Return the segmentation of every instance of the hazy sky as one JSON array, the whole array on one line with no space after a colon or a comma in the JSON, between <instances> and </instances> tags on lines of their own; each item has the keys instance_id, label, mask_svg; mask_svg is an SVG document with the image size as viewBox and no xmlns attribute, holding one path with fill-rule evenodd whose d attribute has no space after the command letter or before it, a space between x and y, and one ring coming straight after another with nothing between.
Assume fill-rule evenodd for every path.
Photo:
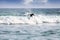
<instances>
[{"instance_id":1,"label":"hazy sky","mask_svg":"<svg viewBox=\"0 0 60 40\"><path fill-rule=\"evenodd\" d=\"M0 8L60 8L60 0L0 0Z\"/></svg>"}]
</instances>

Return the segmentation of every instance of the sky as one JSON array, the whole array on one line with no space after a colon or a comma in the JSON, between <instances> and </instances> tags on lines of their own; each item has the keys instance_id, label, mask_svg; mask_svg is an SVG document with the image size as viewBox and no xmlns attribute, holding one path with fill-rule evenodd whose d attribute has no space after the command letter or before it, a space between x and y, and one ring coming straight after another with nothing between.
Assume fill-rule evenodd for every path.
<instances>
[{"instance_id":1,"label":"sky","mask_svg":"<svg viewBox=\"0 0 60 40\"><path fill-rule=\"evenodd\" d=\"M60 8L60 0L0 0L0 8Z\"/></svg>"}]
</instances>

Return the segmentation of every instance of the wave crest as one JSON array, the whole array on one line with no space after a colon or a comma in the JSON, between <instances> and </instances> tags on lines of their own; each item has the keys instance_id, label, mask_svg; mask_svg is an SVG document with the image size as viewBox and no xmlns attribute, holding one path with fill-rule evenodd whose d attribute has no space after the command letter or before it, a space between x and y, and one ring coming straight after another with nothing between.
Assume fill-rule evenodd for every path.
<instances>
[{"instance_id":1,"label":"wave crest","mask_svg":"<svg viewBox=\"0 0 60 40\"><path fill-rule=\"evenodd\" d=\"M38 15L36 16L31 17L23 16L0 16L0 24L4 23L11 24L34 24L47 23L60 23L60 16L48 16L42 15Z\"/></svg>"}]
</instances>

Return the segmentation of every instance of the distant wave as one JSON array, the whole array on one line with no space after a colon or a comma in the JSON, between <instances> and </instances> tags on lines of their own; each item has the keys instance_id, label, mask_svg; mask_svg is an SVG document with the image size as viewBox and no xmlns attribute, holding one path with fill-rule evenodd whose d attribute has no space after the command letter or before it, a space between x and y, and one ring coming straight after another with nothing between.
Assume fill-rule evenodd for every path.
<instances>
[{"instance_id":1,"label":"distant wave","mask_svg":"<svg viewBox=\"0 0 60 40\"><path fill-rule=\"evenodd\" d=\"M41 15L37 15L32 17L24 16L0 16L0 24L34 24L47 23L60 23L60 16L49 16Z\"/></svg>"}]
</instances>

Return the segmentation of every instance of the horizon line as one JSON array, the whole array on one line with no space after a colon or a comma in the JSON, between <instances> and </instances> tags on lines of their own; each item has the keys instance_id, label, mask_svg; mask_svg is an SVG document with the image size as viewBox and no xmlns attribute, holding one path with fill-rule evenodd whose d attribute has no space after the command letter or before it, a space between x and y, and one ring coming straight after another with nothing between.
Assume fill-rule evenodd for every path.
<instances>
[{"instance_id":1,"label":"horizon line","mask_svg":"<svg viewBox=\"0 0 60 40\"><path fill-rule=\"evenodd\" d=\"M48 8L60 8L60 7L45 7ZM45 8L43 7L31 7L32 8ZM25 7L20 7L22 8L23 8ZM15 7L18 8L19 8L19 7ZM11 8L13 8L12 6ZM26 6L25 8L27 8ZM8 8L8 7L7 6L7 8ZM10 7L9 6L9 8L10 8ZM30 7L29 7L29 8L30 8Z\"/></svg>"}]
</instances>

